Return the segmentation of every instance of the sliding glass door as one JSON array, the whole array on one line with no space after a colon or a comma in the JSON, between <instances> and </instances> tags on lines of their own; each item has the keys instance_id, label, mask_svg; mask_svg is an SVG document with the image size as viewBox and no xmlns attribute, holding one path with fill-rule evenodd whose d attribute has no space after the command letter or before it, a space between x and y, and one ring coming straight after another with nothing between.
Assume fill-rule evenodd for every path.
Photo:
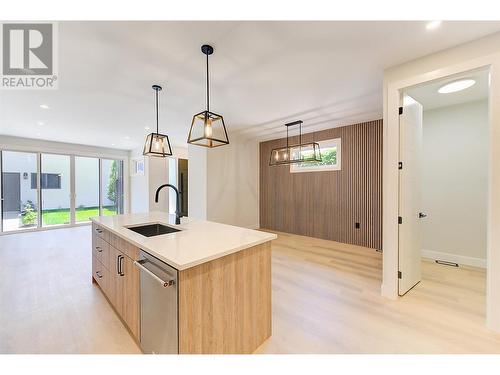
<instances>
[{"instance_id":1,"label":"sliding glass door","mask_svg":"<svg viewBox=\"0 0 500 375\"><path fill-rule=\"evenodd\" d=\"M121 214L123 213L123 161L117 160L102 159L102 196L101 200L102 204L102 214L106 216Z\"/></svg>"},{"instance_id":2,"label":"sliding glass door","mask_svg":"<svg viewBox=\"0 0 500 375\"><path fill-rule=\"evenodd\" d=\"M91 216L99 216L99 158L81 157L75 157L75 222L87 222Z\"/></svg>"},{"instance_id":3,"label":"sliding glass door","mask_svg":"<svg viewBox=\"0 0 500 375\"><path fill-rule=\"evenodd\" d=\"M37 182L35 178L35 185L32 184L31 175L37 173L37 154L24 152L4 151L2 154L1 170L2 174L2 189L1 193L2 199L2 227L4 232L33 228L38 227L38 205Z\"/></svg>"},{"instance_id":4,"label":"sliding glass door","mask_svg":"<svg viewBox=\"0 0 500 375\"><path fill-rule=\"evenodd\" d=\"M13 151L1 150L0 154L1 158L0 168L1 186L1 230L5 232L55 226L61 226L79 223L88 222L90 217L102 215L109 216L124 213L124 160L119 160L57 154Z\"/></svg>"},{"instance_id":5,"label":"sliding glass door","mask_svg":"<svg viewBox=\"0 0 500 375\"><path fill-rule=\"evenodd\" d=\"M40 177L42 226L62 225L71 223L71 192L70 169L70 156L54 154L41 154L41 172ZM36 188L36 174L32 174L32 187Z\"/></svg>"}]
</instances>

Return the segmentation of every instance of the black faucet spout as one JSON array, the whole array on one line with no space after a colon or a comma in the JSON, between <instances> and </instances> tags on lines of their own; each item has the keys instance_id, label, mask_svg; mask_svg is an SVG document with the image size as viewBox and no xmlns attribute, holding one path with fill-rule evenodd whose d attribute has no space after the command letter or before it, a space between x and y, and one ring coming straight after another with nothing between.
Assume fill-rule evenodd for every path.
<instances>
[{"instance_id":1,"label":"black faucet spout","mask_svg":"<svg viewBox=\"0 0 500 375\"><path fill-rule=\"evenodd\" d=\"M159 194L162 189L166 187L169 187L173 189L176 194L176 224L179 225L180 223L180 219L182 216L180 209L180 194L177 188L174 186L170 184L164 184L160 186L159 186L157 190L156 191L155 198L155 202L158 203L159 198Z\"/></svg>"}]
</instances>

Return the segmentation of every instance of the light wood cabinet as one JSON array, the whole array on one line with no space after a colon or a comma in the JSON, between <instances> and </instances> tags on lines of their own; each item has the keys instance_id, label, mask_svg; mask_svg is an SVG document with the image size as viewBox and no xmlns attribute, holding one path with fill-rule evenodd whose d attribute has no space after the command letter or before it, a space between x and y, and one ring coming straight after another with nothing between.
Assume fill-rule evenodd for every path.
<instances>
[{"instance_id":1,"label":"light wood cabinet","mask_svg":"<svg viewBox=\"0 0 500 375\"><path fill-rule=\"evenodd\" d=\"M117 313L133 335L136 341L140 341L140 275L139 270L133 264L139 255L139 249L135 247L131 244L120 239L116 236L105 229L93 223L92 230L92 276L114 308Z\"/></svg>"},{"instance_id":2,"label":"light wood cabinet","mask_svg":"<svg viewBox=\"0 0 500 375\"><path fill-rule=\"evenodd\" d=\"M177 295L178 353L186 354L218 353L222 354L237 353L251 353L271 335L271 244L267 242L178 272L177 287ZM93 224L92 275L112 305L116 312L138 343L140 342L140 272L133 262L139 259L140 249L110 232Z\"/></svg>"},{"instance_id":3,"label":"light wood cabinet","mask_svg":"<svg viewBox=\"0 0 500 375\"><path fill-rule=\"evenodd\" d=\"M135 337L139 337L140 323L140 271L135 267L131 258L124 256L122 259L122 264L121 268L123 275L121 279L121 293L120 297L122 300L122 317Z\"/></svg>"}]
</instances>

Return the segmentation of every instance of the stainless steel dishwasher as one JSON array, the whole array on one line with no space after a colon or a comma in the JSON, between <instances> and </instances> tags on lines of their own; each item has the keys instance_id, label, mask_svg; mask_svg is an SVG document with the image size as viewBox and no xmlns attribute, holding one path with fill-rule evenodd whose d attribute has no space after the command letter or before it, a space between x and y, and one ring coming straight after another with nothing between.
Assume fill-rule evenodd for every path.
<instances>
[{"instance_id":1,"label":"stainless steel dishwasher","mask_svg":"<svg viewBox=\"0 0 500 375\"><path fill-rule=\"evenodd\" d=\"M134 263L140 270L140 296L141 294L140 341L141 347L144 353L165 354L178 354L178 313L177 270L144 251L141 251L139 260Z\"/></svg>"}]
</instances>

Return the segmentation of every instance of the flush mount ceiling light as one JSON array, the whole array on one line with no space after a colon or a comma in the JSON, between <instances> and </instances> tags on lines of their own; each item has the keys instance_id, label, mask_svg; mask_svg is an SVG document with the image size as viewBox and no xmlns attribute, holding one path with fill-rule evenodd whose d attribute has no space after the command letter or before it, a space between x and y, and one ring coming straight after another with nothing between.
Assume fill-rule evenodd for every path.
<instances>
[{"instance_id":1,"label":"flush mount ceiling light","mask_svg":"<svg viewBox=\"0 0 500 375\"><path fill-rule=\"evenodd\" d=\"M462 79L464 80L459 80L449 83L446 84L442 86L438 89L438 92L442 94L457 92L463 90L464 90L472 86L476 83L476 81L472 79Z\"/></svg>"},{"instance_id":2,"label":"flush mount ceiling light","mask_svg":"<svg viewBox=\"0 0 500 375\"><path fill-rule=\"evenodd\" d=\"M299 120L285 124L287 130L286 147L276 148L271 150L269 165L271 166L286 165L305 162L321 162L322 160L319 144L315 142L302 143L302 129L301 129L303 121ZM292 126L299 126L299 143L295 145L290 146L289 135L289 128Z\"/></svg>"},{"instance_id":3,"label":"flush mount ceiling light","mask_svg":"<svg viewBox=\"0 0 500 375\"><path fill-rule=\"evenodd\" d=\"M209 101L209 69L208 58L214 51L213 47L209 45L203 45L201 48L202 53L206 55L206 80L207 102L207 109L204 111L194 115L188 137L188 144L192 144L209 148L212 148L229 144L228 137L224 121L223 116L210 112Z\"/></svg>"},{"instance_id":4,"label":"flush mount ceiling light","mask_svg":"<svg viewBox=\"0 0 500 375\"><path fill-rule=\"evenodd\" d=\"M159 127L158 123L159 119L159 114L158 97L159 93L162 89L162 87L158 85L153 85L152 87L155 92L156 116L156 133L151 133L147 136L143 152L143 155L148 156L163 157L172 156L172 152L168 136L163 134L159 134Z\"/></svg>"},{"instance_id":5,"label":"flush mount ceiling light","mask_svg":"<svg viewBox=\"0 0 500 375\"><path fill-rule=\"evenodd\" d=\"M431 21L426 24L426 29L430 30L438 28L441 25L442 21Z\"/></svg>"}]
</instances>

